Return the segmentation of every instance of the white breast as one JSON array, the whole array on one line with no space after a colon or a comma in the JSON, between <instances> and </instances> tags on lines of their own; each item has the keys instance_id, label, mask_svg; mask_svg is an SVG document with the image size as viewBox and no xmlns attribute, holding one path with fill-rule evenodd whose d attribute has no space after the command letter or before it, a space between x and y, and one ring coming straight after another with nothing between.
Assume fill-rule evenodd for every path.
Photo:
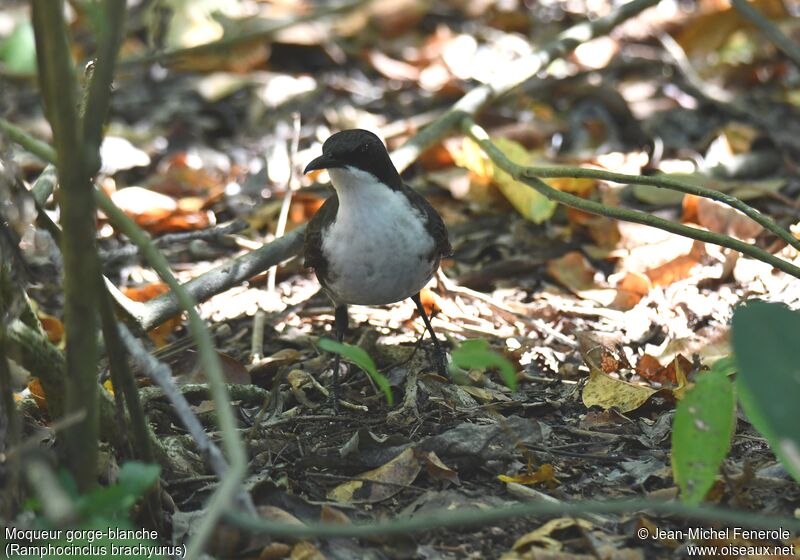
<instances>
[{"instance_id":1,"label":"white breast","mask_svg":"<svg viewBox=\"0 0 800 560\"><path fill-rule=\"evenodd\" d=\"M399 301L415 294L429 281L438 265L438 259L429 259L434 247L434 241L424 228L424 216L412 207L405 196L378 182L373 175L353 168L329 170L332 182L337 191L339 203L336 219L323 235L322 250L328 260L328 290L338 303L366 305L379 305Z\"/></svg>"}]
</instances>

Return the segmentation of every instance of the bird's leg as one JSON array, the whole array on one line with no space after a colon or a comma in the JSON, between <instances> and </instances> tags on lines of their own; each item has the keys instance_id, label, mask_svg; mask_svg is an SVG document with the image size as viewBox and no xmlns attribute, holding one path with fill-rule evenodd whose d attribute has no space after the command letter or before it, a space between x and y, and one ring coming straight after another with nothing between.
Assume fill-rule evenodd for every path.
<instances>
[{"instance_id":1,"label":"bird's leg","mask_svg":"<svg viewBox=\"0 0 800 560\"><path fill-rule=\"evenodd\" d=\"M437 372L444 377L447 377L447 366L446 355L434 331L429 318L422 304L419 292L413 296L411 298L416 305L418 311L422 317L425 325L431 337L434 347Z\"/></svg>"},{"instance_id":2,"label":"bird's leg","mask_svg":"<svg viewBox=\"0 0 800 560\"><path fill-rule=\"evenodd\" d=\"M342 343L346 331L348 326L348 312L346 303L335 306L335 329L338 342ZM333 375L333 379L331 395L333 402L334 413L338 413L339 383L340 354L337 353L334 358Z\"/></svg>"}]
</instances>

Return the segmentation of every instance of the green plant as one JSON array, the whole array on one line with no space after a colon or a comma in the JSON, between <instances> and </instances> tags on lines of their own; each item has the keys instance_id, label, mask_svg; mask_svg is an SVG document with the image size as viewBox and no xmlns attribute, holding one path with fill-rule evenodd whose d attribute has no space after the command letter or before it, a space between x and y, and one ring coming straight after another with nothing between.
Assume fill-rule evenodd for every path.
<instances>
[{"instance_id":1,"label":"green plant","mask_svg":"<svg viewBox=\"0 0 800 560\"><path fill-rule=\"evenodd\" d=\"M713 484L720 466L729 451L735 425L735 400L734 385L728 376L725 360L720 360L713 365L711 371L698 376L695 384L678 404L675 414L672 435L672 465L674 478L681 491L681 496L684 501L695 504L700 503Z\"/></svg>"},{"instance_id":2,"label":"green plant","mask_svg":"<svg viewBox=\"0 0 800 560\"><path fill-rule=\"evenodd\" d=\"M393 397L388 379L378 372L374 362L367 352L356 346L338 342L330 339L321 339L319 343L320 348L326 351L338 354L347 361L356 365L368 374L385 395L388 405L393 406Z\"/></svg>"},{"instance_id":3,"label":"green plant","mask_svg":"<svg viewBox=\"0 0 800 560\"><path fill-rule=\"evenodd\" d=\"M681 490L682 500L694 504L699 503L711 487L721 464L729 450L735 424L735 407L737 397L749 421L767 440L772 450L795 480L800 481L800 434L797 429L800 419L800 348L796 339L800 333L800 313L780 304L753 300L736 309L732 323L732 337L733 355L716 362L710 372L698 376L696 383L677 406L672 436L672 461L674 478ZM729 378L735 372L735 382Z\"/></svg>"},{"instance_id":4,"label":"green plant","mask_svg":"<svg viewBox=\"0 0 800 560\"><path fill-rule=\"evenodd\" d=\"M800 407L800 343L800 312L794 311L781 304L771 303L755 300L738 308L733 316L732 337L735 360L738 372L736 384L740 402L749 421L768 441L772 450L795 480L800 481Z\"/></svg>"},{"instance_id":5,"label":"green plant","mask_svg":"<svg viewBox=\"0 0 800 560\"><path fill-rule=\"evenodd\" d=\"M155 542L152 538L156 532L135 528L130 519L132 508L159 479L160 466L131 461L122 466L115 484L95 489L84 495L79 495L75 482L66 471L62 472L61 485L66 495L71 498L77 520L72 527L52 524L42 513L42 509L38 501L32 500L27 504L37 515L33 526L46 531L52 538L45 541L13 541L4 545L11 558L22 558L34 555L40 558L60 558L68 556L72 558L121 557L132 558L163 558L162 554L156 554Z\"/></svg>"},{"instance_id":6,"label":"green plant","mask_svg":"<svg viewBox=\"0 0 800 560\"><path fill-rule=\"evenodd\" d=\"M464 369L471 369L475 368L480 369L497 368L505 384L513 390L517 390L517 382L515 369L510 361L500 354L490 349L488 341L484 339L475 339L471 340L466 340L453 350L451 354L453 366Z\"/></svg>"}]
</instances>

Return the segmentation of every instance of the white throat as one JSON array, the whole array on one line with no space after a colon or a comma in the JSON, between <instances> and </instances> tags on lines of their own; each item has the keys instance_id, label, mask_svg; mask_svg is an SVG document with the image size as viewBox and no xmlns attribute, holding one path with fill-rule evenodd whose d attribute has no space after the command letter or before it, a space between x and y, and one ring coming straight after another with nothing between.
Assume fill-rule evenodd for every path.
<instances>
[{"instance_id":1,"label":"white throat","mask_svg":"<svg viewBox=\"0 0 800 560\"><path fill-rule=\"evenodd\" d=\"M335 219L323 236L322 250L329 262L328 290L338 303L377 305L399 301L415 294L429 281L438 265L438 258L431 259L435 242L425 228L425 217L412 206L403 192L393 190L370 173L352 167L329 169L330 178L339 198L339 208Z\"/></svg>"},{"instance_id":2,"label":"white throat","mask_svg":"<svg viewBox=\"0 0 800 560\"><path fill-rule=\"evenodd\" d=\"M333 168L328 170L331 180L333 186L337 192L340 205L340 209L351 204L358 204L360 199L365 196L369 197L372 191L390 190L389 187L382 184L372 173L350 166L342 168Z\"/></svg>"}]
</instances>

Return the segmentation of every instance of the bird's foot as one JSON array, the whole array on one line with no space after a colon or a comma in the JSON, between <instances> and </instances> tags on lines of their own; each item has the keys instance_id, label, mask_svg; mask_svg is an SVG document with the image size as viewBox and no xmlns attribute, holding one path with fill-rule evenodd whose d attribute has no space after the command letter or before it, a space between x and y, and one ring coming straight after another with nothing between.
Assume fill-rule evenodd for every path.
<instances>
[{"instance_id":1,"label":"bird's foot","mask_svg":"<svg viewBox=\"0 0 800 560\"><path fill-rule=\"evenodd\" d=\"M335 415L338 415L340 411L339 405L338 388L332 388L329 394L328 401L332 408Z\"/></svg>"},{"instance_id":2,"label":"bird's foot","mask_svg":"<svg viewBox=\"0 0 800 560\"><path fill-rule=\"evenodd\" d=\"M329 393L329 401L333 409L334 414L338 415L339 411L339 390L340 356L337 354L334 361L332 376L333 378L330 392Z\"/></svg>"},{"instance_id":3,"label":"bird's foot","mask_svg":"<svg viewBox=\"0 0 800 560\"><path fill-rule=\"evenodd\" d=\"M445 378L449 378L448 369L448 365L447 356L446 352L440 345L436 344L433 349L433 363L436 369L438 374Z\"/></svg>"}]
</instances>

